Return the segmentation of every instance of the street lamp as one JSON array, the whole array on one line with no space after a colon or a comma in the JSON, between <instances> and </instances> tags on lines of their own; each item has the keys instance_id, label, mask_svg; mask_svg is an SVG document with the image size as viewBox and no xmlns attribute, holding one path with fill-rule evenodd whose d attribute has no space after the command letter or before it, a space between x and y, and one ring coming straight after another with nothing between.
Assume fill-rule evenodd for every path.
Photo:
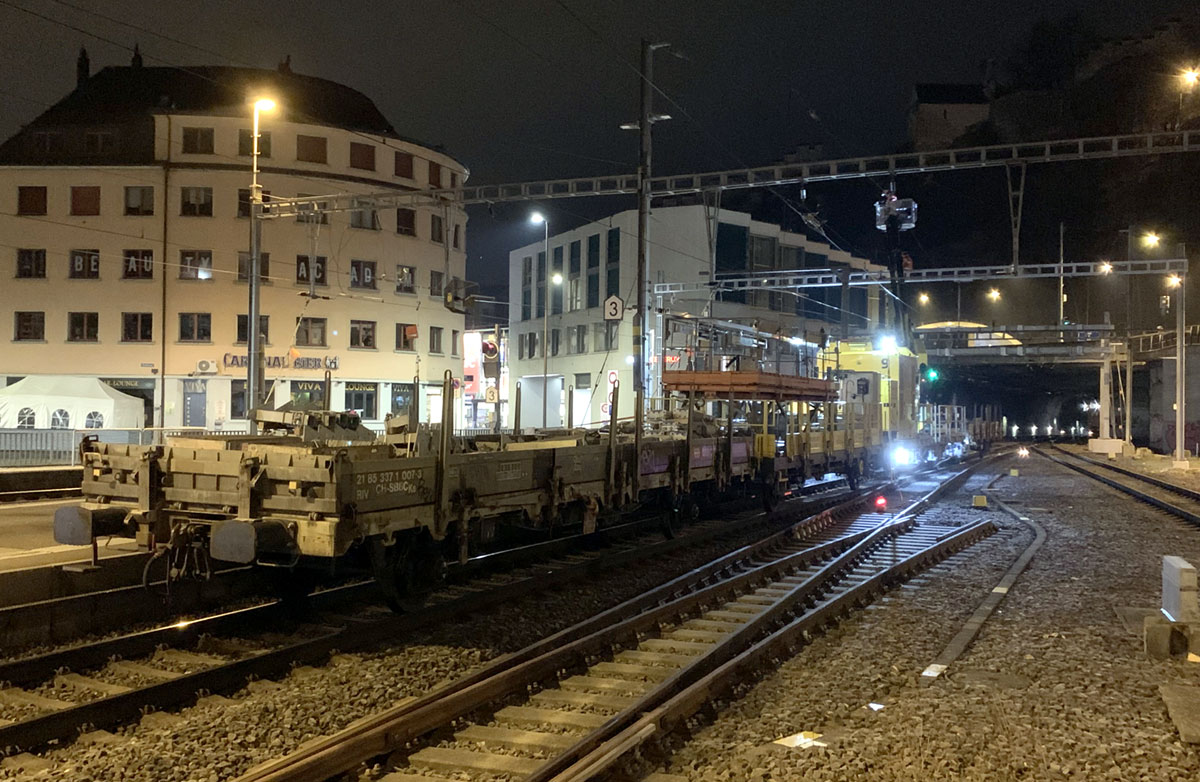
<instances>
[{"instance_id":1,"label":"street lamp","mask_svg":"<svg viewBox=\"0 0 1200 782\"><path fill-rule=\"evenodd\" d=\"M1157 233L1152 232L1148 232L1142 236L1142 242L1146 247L1155 248L1160 244L1161 238Z\"/></svg>"},{"instance_id":2,"label":"street lamp","mask_svg":"<svg viewBox=\"0 0 1200 782\"><path fill-rule=\"evenodd\" d=\"M549 394L548 367L549 346L548 337L548 325L551 307L550 284L560 285L562 281L562 275L558 273L551 275L551 259L548 240L548 218L541 212L533 212L530 216L530 223L536 225L540 224L544 227L543 255L545 260L544 281L543 338L542 344L543 358L543 405L542 428L546 429L548 425L548 398Z\"/></svg>"},{"instance_id":3,"label":"street lamp","mask_svg":"<svg viewBox=\"0 0 1200 782\"><path fill-rule=\"evenodd\" d=\"M921 306L928 305L930 301L930 297L928 293L922 292L918 296L918 302Z\"/></svg>"},{"instance_id":4,"label":"street lamp","mask_svg":"<svg viewBox=\"0 0 1200 782\"><path fill-rule=\"evenodd\" d=\"M988 299L993 302L999 301L1001 297L1001 294L999 290L995 288L991 288L987 294Z\"/></svg>"},{"instance_id":5,"label":"street lamp","mask_svg":"<svg viewBox=\"0 0 1200 782\"><path fill-rule=\"evenodd\" d=\"M248 276L247 369L246 402L250 433L257 433L253 413L261 404L265 382L264 361L259 325L261 304L260 300L261 284L261 235L263 202L262 188L258 180L258 170L260 127L260 113L273 111L276 107L276 102L268 98L258 98L253 104L252 149L252 177L250 195L250 252Z\"/></svg>"}]
</instances>

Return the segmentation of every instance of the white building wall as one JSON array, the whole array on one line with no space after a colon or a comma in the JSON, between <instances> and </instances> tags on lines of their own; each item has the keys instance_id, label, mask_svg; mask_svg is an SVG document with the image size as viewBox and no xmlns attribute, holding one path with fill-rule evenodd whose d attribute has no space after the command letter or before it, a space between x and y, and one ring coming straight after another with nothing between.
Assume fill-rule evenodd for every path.
<instances>
[{"instance_id":1,"label":"white building wall","mask_svg":"<svg viewBox=\"0 0 1200 782\"><path fill-rule=\"evenodd\" d=\"M0 271L6 283L0 287L0 375L77 374L156 384L153 423L171 427L184 425L185 389L205 388L204 425L230 423L232 383L245 379L245 344L236 342L237 315L247 312L248 284L238 281L238 252L248 252L250 221L238 214L238 190L250 187L249 157L238 156L238 130L249 127L249 118L164 114L156 116L156 165L139 166L0 166ZM352 227L350 213L333 214L318 230L316 255L329 258L325 284L316 286L317 299L302 297L309 285L297 281L297 256L310 254L309 226L292 219L265 220L262 247L270 262L262 289L262 314L269 317L267 380L276 381L275 404L288 401L291 382L322 380L327 366L335 378L330 406L344 408L346 382L376 385L376 425L391 409L391 384L412 383L415 376L428 386L421 394L421 420L440 417L440 387L444 370L462 374L461 352L453 337L464 330L464 317L446 310L440 293L431 291L431 272L443 273L443 282L465 277L466 213L456 207L445 211L446 244L432 240L432 209L418 209L415 237L398 234L394 208L378 212L380 230ZM446 155L408 142L263 116L262 130L271 134L271 156L261 160L263 190L280 197L429 187L430 159L443 166L441 187L464 181L466 169ZM210 313L212 338L202 343L180 341L179 313ZM308 347L293 344L297 317L326 318L326 346ZM180 278L181 251L186 250L211 250L214 264L208 279ZM122 340L122 315L131 312L152 313L154 338L147 343ZM70 252L81 249L100 250L99 279L71 279L68 274ZM181 187L212 188L213 216L182 216ZM68 312L98 313L98 340L75 343L67 339ZM124 251L134 249L153 250L154 268L152 279L126 279L122 273ZM19 247L46 250L45 278L16 279L15 265ZM300 133L327 137L327 164L296 161L295 137ZM182 154L183 127L213 127L215 148L212 155ZM45 313L45 339L35 341L15 340L15 312L37 311ZM47 215L17 216L17 198L19 186L47 187ZM100 186L100 215L70 215L71 186ZM154 187L154 215L126 216L124 202L126 186ZM350 347L350 320L375 322L375 348ZM377 278L373 289L351 285L351 260L375 261ZM375 170L349 167L350 143L375 146ZM417 350L396 350L396 323L418 325ZM413 177L395 177L393 153L398 149L414 154ZM415 267L415 293L396 292L397 264ZM443 328L441 352L430 350L430 328ZM213 374L197 372L201 359L216 364ZM456 224L460 243L452 246Z\"/></svg>"},{"instance_id":2,"label":"white building wall","mask_svg":"<svg viewBox=\"0 0 1200 782\"><path fill-rule=\"evenodd\" d=\"M560 347L559 354L549 356L546 370L551 380L551 401L555 400L557 378L567 391L585 376L590 386L588 393L576 392L575 425L607 421L611 377L619 382L618 416L632 417L634 400L632 319L636 296L637 254L636 211L630 210L567 232L550 234L550 259L556 247L563 247L565 272L569 277L570 243L580 241L583 249L582 267L585 278L588 236L601 235L601 305L605 297L604 279L607 257L607 232L614 228L620 231L619 291L627 306L624 318L619 322L616 342L611 351L596 343L596 324L604 324L602 308L587 308L586 289L583 307L572 312L564 298L564 313L551 315L547 325L550 330L559 329L564 341L568 329L582 325L587 327L587 351L575 354ZM517 382L521 383L522 402L521 427L541 426L542 352L531 358L521 356L520 340L532 332L541 343L544 322L536 309L536 260L544 245L540 239L509 253L509 340L510 398L515 398ZM649 282L710 280L710 254L703 205L655 208L650 216ZM713 316L776 328L784 325L802 334L807 324L803 317L745 304L714 302L707 296L685 298L681 296L663 302L666 309L700 315L709 307ZM857 268L868 268L868 262L799 235L783 231L776 225L751 220L748 214L722 210L719 221L748 227L751 235L773 237L782 244L810 249ZM523 261L532 258L534 294L529 318L523 318ZM556 413L551 406L547 424L554 426L566 417L565 400ZM654 354L656 318L650 318L649 351ZM873 296L867 310L873 319L876 308ZM648 306L656 306L651 296Z\"/></svg>"}]
</instances>

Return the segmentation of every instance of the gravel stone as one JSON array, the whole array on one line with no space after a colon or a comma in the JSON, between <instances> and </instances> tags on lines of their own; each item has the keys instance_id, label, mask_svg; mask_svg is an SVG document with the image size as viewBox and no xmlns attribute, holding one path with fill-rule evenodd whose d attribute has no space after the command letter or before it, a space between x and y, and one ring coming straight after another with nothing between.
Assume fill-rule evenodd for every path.
<instances>
[{"instance_id":1,"label":"gravel stone","mask_svg":"<svg viewBox=\"0 0 1200 782\"><path fill-rule=\"evenodd\" d=\"M1193 528L1084 477L1035 457L1029 460L1005 460L977 476L922 518L936 525L988 515L1002 530L964 553L953 568L944 562L920 588L895 590L884 600L885 609L859 612L813 642L721 709L715 721L671 736L672 757L656 769L698 780L995 780L1022 779L1175 780L1200 778L1200 751L1181 743L1157 691L1159 683L1200 684L1200 665L1179 661L1153 662L1144 658L1140 636L1125 630L1114 609L1123 606L1156 606L1161 593L1161 556L1172 553L1200 563L1200 534ZM1048 539L969 649L943 676L926 687L919 676L1033 537L1027 527L1001 511L969 510L970 498L999 473L996 494L1047 529ZM804 731L816 731L826 746L787 748L771 742ZM1007 476L1009 466L1020 466L1020 477Z\"/></svg>"}]
</instances>

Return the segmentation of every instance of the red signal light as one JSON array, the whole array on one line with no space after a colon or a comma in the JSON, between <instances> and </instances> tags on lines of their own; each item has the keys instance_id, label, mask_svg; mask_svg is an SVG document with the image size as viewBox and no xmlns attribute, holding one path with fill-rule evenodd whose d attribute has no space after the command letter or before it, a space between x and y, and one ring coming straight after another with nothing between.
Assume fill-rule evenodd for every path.
<instances>
[{"instance_id":1,"label":"red signal light","mask_svg":"<svg viewBox=\"0 0 1200 782\"><path fill-rule=\"evenodd\" d=\"M880 495L876 497L874 502L875 506L878 510L882 510L886 509L887 505L887 499L884 495Z\"/></svg>"}]
</instances>

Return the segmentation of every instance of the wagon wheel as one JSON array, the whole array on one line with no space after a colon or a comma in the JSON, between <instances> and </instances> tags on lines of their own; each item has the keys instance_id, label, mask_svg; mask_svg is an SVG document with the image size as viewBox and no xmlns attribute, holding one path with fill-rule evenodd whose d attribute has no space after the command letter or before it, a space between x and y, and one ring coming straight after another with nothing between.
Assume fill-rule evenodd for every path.
<instances>
[{"instance_id":1,"label":"wagon wheel","mask_svg":"<svg viewBox=\"0 0 1200 782\"><path fill-rule=\"evenodd\" d=\"M422 607L431 593L445 579L446 563L438 547L425 537L410 537L386 547L381 540L373 540L371 546L371 562L373 574L390 608L397 613L410 612Z\"/></svg>"}]
</instances>

